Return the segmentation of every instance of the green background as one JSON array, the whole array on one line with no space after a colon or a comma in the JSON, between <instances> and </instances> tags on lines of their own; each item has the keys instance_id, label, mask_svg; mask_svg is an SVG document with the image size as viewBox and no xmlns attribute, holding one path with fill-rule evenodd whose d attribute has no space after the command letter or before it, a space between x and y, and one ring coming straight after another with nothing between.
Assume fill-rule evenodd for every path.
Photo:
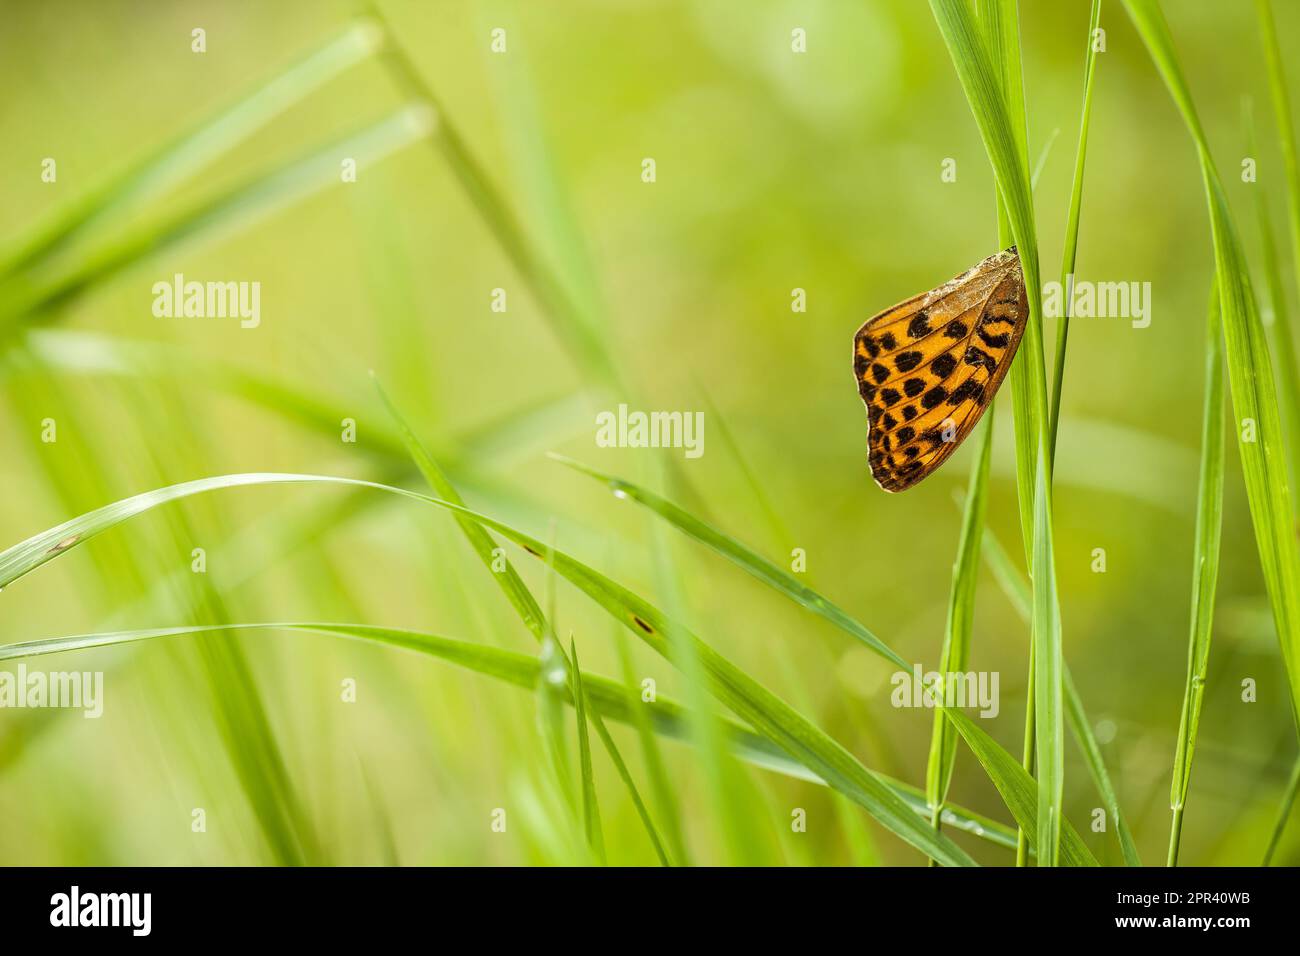
<instances>
[{"instance_id":1,"label":"green background","mask_svg":"<svg viewBox=\"0 0 1300 956\"><path fill-rule=\"evenodd\" d=\"M384 2L383 11L445 112L574 296L584 302L624 385L608 389L569 351L439 151L416 143L308 197L133 262L53 307L2 320L1 547L95 507L161 485L224 472L287 471L363 477L420 488L366 375L372 369L475 507L530 530L682 616L704 639L802 710L873 769L923 784L932 713L890 707L890 666L716 557L545 456L552 450L652 486L787 567L792 548L807 552L806 581L841 604L910 661L938 660L970 449L916 489L891 497L874 486L865 463L866 420L851 374L851 336L870 314L957 274L997 249L993 182L981 143L928 5L921 2L573 2L553 3ZM0 863L241 864L283 861L259 823L262 789L238 769L258 745L243 732L252 686L325 863L558 864L578 859L557 820L531 694L429 659L314 636L256 632L206 651L190 638L53 657L40 667L106 671L105 716L0 711ZM1079 318L1070 335L1055 495L1064 649L1145 860L1164 860L1170 774L1185 672L1207 298L1214 266L1195 150L1126 15L1107 1L1083 196L1078 278L1152 283L1152 325ZM358 621L433 631L533 654L537 648L446 515L386 496L296 485L221 492L138 517L0 595L0 640L222 621ZM351 3L10 3L0 33L1 241L15 244L66 205L266 81L350 20ZM1219 598L1204 717L1183 836L1183 863L1258 863L1295 750L1295 735L1234 448L1230 442ZM664 745L693 861L731 863L724 816L744 817L758 862L923 864L924 857L815 786L747 767L734 803L710 804L708 768L690 746ZM1256 22L1249 6L1194 0L1164 6L1250 253L1258 246L1251 189L1266 188L1275 227L1284 221L1283 186ZM392 113L408 95L373 58L346 72L171 190L98 226L66 261ZM1035 193L1044 275L1058 278L1079 113L1088 4L1028 1L1021 18L1031 157L1059 130ZM1028 631L987 573L978 593L972 668L1001 672L1001 715L981 724L1014 754L1020 751ZM705 455L596 447L594 415L623 401L642 409L706 411ZM179 272L192 279L261 282L261 327L243 331L233 319L154 319L150 286ZM620 673L608 618L561 582L555 624L593 672ZM600 747L595 768L611 862L654 863L648 839ZM988 527L1014 555L1020 550L1009 400L999 400ZM1121 861L1114 837L1087 828L1098 799L1076 748L1068 742L1065 809L1101 862ZM960 747L952 799L1003 821L1010 817L971 754ZM1241 183L1243 97L1255 98L1259 183ZM663 661L638 648L635 670L684 701L693 693ZM311 400L314 418L285 396L210 369L238 370ZM956 840L983 863L1009 864L1014 854L962 835ZM1300 9L1277 3L1284 54L1293 52ZM633 733L614 730L636 777L644 779ZM1300 859L1300 829L1291 828L1277 861ZM208 551L203 580L188 570L193 547ZM791 28L807 30L807 54L790 52ZM494 27L507 29L507 54L489 52ZM337 422L356 419L358 442L342 443ZM542 569L528 561L521 571L540 597ZM207 53L190 52L192 28L207 29ZM507 834L490 831L495 807L510 812ZM665 545L670 573L655 574L655 540ZM807 833L790 832L793 807L807 809ZM40 181L42 158L57 160L57 183ZM807 313L791 312L791 289L807 290ZM358 681L357 703L339 701L344 678ZM194 807L207 810L207 833L190 832ZM39 441L44 418L57 420L58 442ZM1242 679L1257 681L1258 702L1240 701ZM642 158L656 159L657 182L641 182ZM488 308L496 287L508 293L506 314ZM956 183L939 179L947 157L957 160ZM1094 548L1106 549L1106 573L1092 572Z\"/></svg>"}]
</instances>

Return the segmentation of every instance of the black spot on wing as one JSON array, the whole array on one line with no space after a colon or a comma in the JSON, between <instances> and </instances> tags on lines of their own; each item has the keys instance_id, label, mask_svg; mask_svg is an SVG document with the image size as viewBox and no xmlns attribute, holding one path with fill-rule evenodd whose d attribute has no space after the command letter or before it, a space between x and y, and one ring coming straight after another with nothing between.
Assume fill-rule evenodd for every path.
<instances>
[{"instance_id":1,"label":"black spot on wing","mask_svg":"<svg viewBox=\"0 0 1300 956\"><path fill-rule=\"evenodd\" d=\"M947 390L941 385L936 385L924 394L921 400L922 406L927 409L933 409L943 402L948 396Z\"/></svg>"},{"instance_id":2,"label":"black spot on wing","mask_svg":"<svg viewBox=\"0 0 1300 956\"><path fill-rule=\"evenodd\" d=\"M978 336L983 343L991 348L1000 349L1004 348L1009 344L1010 334L1006 332L991 334L982 327L978 330Z\"/></svg>"},{"instance_id":3,"label":"black spot on wing","mask_svg":"<svg viewBox=\"0 0 1300 956\"><path fill-rule=\"evenodd\" d=\"M920 364L924 357L922 353L918 351L909 351L901 353L895 358L894 363L897 369L901 372L908 372L914 369Z\"/></svg>"},{"instance_id":4,"label":"black spot on wing","mask_svg":"<svg viewBox=\"0 0 1300 956\"><path fill-rule=\"evenodd\" d=\"M984 383L976 381L973 376L960 384L948 398L948 405L956 406L971 399L977 404L983 404Z\"/></svg>"},{"instance_id":5,"label":"black spot on wing","mask_svg":"<svg viewBox=\"0 0 1300 956\"><path fill-rule=\"evenodd\" d=\"M931 365L933 372L941 379L947 378L957 366L957 361L950 353L943 353L934 359Z\"/></svg>"},{"instance_id":6,"label":"black spot on wing","mask_svg":"<svg viewBox=\"0 0 1300 956\"><path fill-rule=\"evenodd\" d=\"M924 380L918 377L913 377L904 381L903 386L903 391L910 399L915 397L925 390L926 384Z\"/></svg>"},{"instance_id":7,"label":"black spot on wing","mask_svg":"<svg viewBox=\"0 0 1300 956\"><path fill-rule=\"evenodd\" d=\"M921 338L930 333L929 316L924 308L918 311L909 324L907 330L908 335L914 340Z\"/></svg>"},{"instance_id":8,"label":"black spot on wing","mask_svg":"<svg viewBox=\"0 0 1300 956\"><path fill-rule=\"evenodd\" d=\"M968 347L964 357L965 363L976 367L982 367L986 369L991 373L996 370L997 364L993 357L978 347L973 345Z\"/></svg>"}]
</instances>

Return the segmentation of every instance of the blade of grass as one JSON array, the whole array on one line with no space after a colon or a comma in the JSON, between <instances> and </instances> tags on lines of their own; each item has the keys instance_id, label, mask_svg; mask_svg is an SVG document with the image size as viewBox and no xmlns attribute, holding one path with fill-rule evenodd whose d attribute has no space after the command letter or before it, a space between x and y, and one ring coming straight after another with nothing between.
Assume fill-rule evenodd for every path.
<instances>
[{"instance_id":1,"label":"blade of grass","mask_svg":"<svg viewBox=\"0 0 1300 956\"><path fill-rule=\"evenodd\" d=\"M1274 351L1278 365L1285 419L1289 424L1288 438L1293 481L1300 479L1300 370L1297 366L1293 317L1287 312L1274 248L1262 181L1254 185L1267 276L1273 302L1273 323ZM1282 56L1269 0L1256 0L1256 8L1269 78L1269 85L1282 155L1289 230L1294 261L1294 279L1300 289L1300 164L1297 160L1296 136L1287 88ZM1252 146L1252 155L1259 156L1258 150Z\"/></svg>"},{"instance_id":2,"label":"blade of grass","mask_svg":"<svg viewBox=\"0 0 1300 956\"><path fill-rule=\"evenodd\" d=\"M1094 36L1099 27L1102 0L1093 0L1092 4L1086 48L1083 102L1062 261L1061 286L1063 293L1063 311L1057 327L1055 354L1055 370L1052 380L1050 415L1050 446L1054 457L1059 425L1060 409L1073 288L1072 277L1075 269L1085 162L1093 92L1096 78L1096 47Z\"/></svg>"},{"instance_id":3,"label":"blade of grass","mask_svg":"<svg viewBox=\"0 0 1300 956\"><path fill-rule=\"evenodd\" d=\"M627 697L628 708L639 737L646 771L672 852L672 858L682 865L689 865L690 859L681 827L680 810L674 789L670 783L650 717L651 711L642 705L648 702L642 700L639 684L636 678L628 636L623 629L614 624L613 639L617 648Z\"/></svg>"},{"instance_id":4,"label":"blade of grass","mask_svg":"<svg viewBox=\"0 0 1300 956\"><path fill-rule=\"evenodd\" d=\"M967 495L949 598L946 624L938 672L945 675L965 671L969 660L976 588L978 579L980 544L984 523L992 442L992 407L980 425L975 455L971 465ZM937 828L940 823L942 806L946 800L956 758L957 735L940 709L936 708L926 774L927 798L933 809L932 823Z\"/></svg>"},{"instance_id":5,"label":"blade of grass","mask_svg":"<svg viewBox=\"0 0 1300 956\"><path fill-rule=\"evenodd\" d=\"M943 711L952 722L982 765L1033 847L1038 850L1037 838L1042 832L1035 817L1042 813L1041 784L1036 782L1012 755L999 745L969 717L957 709L944 707ZM1067 866L1098 866L1097 862L1072 826L1067 820L1061 830L1059 841L1059 864Z\"/></svg>"},{"instance_id":6,"label":"blade of grass","mask_svg":"<svg viewBox=\"0 0 1300 956\"><path fill-rule=\"evenodd\" d=\"M1300 373L1297 369L1293 336L1269 209L1269 191L1264 179L1251 184L1250 190L1254 198L1255 223L1258 235L1263 283L1264 312L1262 319L1269 341L1277 374L1286 444L1289 454L1289 473L1293 484L1300 473ZM1246 98L1242 101L1248 153L1256 157L1260 156L1250 100Z\"/></svg>"},{"instance_id":7,"label":"blade of grass","mask_svg":"<svg viewBox=\"0 0 1300 956\"><path fill-rule=\"evenodd\" d=\"M692 641L719 700L812 772L868 810L883 825L923 852L953 865L972 865L974 861L955 845L915 819L915 808L826 734L683 627L683 634ZM4 587L25 574L134 515L175 499L221 488L280 483L320 483L369 488L434 505L477 522L513 542L540 559L547 546L509 525L439 498L363 480L333 476L265 473L216 476L170 486L118 501L40 533L0 554L0 587ZM663 632L667 624L661 611L563 552L554 551L555 571L579 588L656 652L671 660Z\"/></svg>"},{"instance_id":8,"label":"blade of grass","mask_svg":"<svg viewBox=\"0 0 1300 956\"><path fill-rule=\"evenodd\" d=\"M1033 566L1034 484L1036 425L1028 358L1017 358L1010 371L1015 449L1017 499L1026 563ZM1010 116L1019 115L1012 111L1012 96L1018 94L1023 114L1023 78L1020 73L1018 30L1018 10L1014 4L998 0L979 0L976 10L989 52L991 65ZM1029 774L1033 774L1036 737L1035 690L1035 641L1031 630L1027 666L1025 719L1022 740L1022 766ZM1000 182L995 187L997 201L998 245L1004 249L1015 240ZM1031 853L1031 841L1021 831L1018 835L1016 866L1027 866ZM1014 126L1017 132L1025 131L1020 138L1021 156L1027 161L1027 120L1025 116L1025 123Z\"/></svg>"},{"instance_id":9,"label":"blade of grass","mask_svg":"<svg viewBox=\"0 0 1300 956\"><path fill-rule=\"evenodd\" d=\"M598 324L592 317L584 315L580 304L549 267L463 137L441 108L439 99L408 54L382 12L371 2L368 11L386 33L383 61L397 82L407 93L433 104L442 117L432 143L448 164L464 192L522 278L533 292L559 338L580 367L601 385L612 386L620 382L618 367L595 331Z\"/></svg>"},{"instance_id":10,"label":"blade of grass","mask_svg":"<svg viewBox=\"0 0 1300 956\"><path fill-rule=\"evenodd\" d=\"M1155 0L1125 0L1125 7L1179 111L1197 148L1209 210L1225 342L1225 351L1242 468L1260 558L1291 693L1292 714L1300 731L1300 590L1293 586L1300 578L1300 557L1295 534L1295 519L1286 467L1286 455L1271 359L1256 307L1249 272L1224 189L1179 64L1164 16ZM1252 430L1243 426L1248 420L1257 426Z\"/></svg>"},{"instance_id":11,"label":"blade of grass","mask_svg":"<svg viewBox=\"0 0 1300 956\"><path fill-rule=\"evenodd\" d=\"M617 498L635 501L653 511L688 535L709 546L755 577L836 625L894 663L898 663L898 656L879 640L866 640L864 635L873 636L868 629L823 596L797 581L776 566L733 539L692 516L672 503L645 489L562 456L552 455L555 460L605 483Z\"/></svg>"},{"instance_id":12,"label":"blade of grass","mask_svg":"<svg viewBox=\"0 0 1300 956\"><path fill-rule=\"evenodd\" d=\"M318 148L267 173L260 173L229 190L160 221L145 222L89 253L73 266L46 276L24 273L13 276L0 290L0 331L11 329L15 323L35 313L50 310L129 266L190 241L205 240L249 226L288 205L339 181L338 157L355 157L359 167L371 164L425 137L435 127L436 115L425 105L410 105L342 140Z\"/></svg>"},{"instance_id":13,"label":"blade of grass","mask_svg":"<svg viewBox=\"0 0 1300 956\"><path fill-rule=\"evenodd\" d=\"M1297 797L1297 793L1300 792L1300 757L1293 766L1279 809L1278 815L1262 860L1261 866L1269 866L1284 833Z\"/></svg>"},{"instance_id":14,"label":"blade of grass","mask_svg":"<svg viewBox=\"0 0 1300 956\"><path fill-rule=\"evenodd\" d=\"M624 480L601 472L573 459L552 453L549 458L605 483L616 498L632 500L643 505L691 537L708 546L759 580L845 631L883 658L905 670L910 670L910 665L868 629L832 602L811 588L803 584L776 564L764 558L723 532L701 521L671 502L646 489Z\"/></svg>"},{"instance_id":15,"label":"blade of grass","mask_svg":"<svg viewBox=\"0 0 1300 956\"><path fill-rule=\"evenodd\" d=\"M360 624L308 622L276 622L243 624L203 625L94 633L0 645L0 662L96 648L123 646L144 641L201 634L221 634L263 630L318 633L425 654L529 691L535 691L542 674L541 658L476 643L415 631ZM689 721L684 707L663 694L651 702L629 701L623 684L588 672L583 674L583 687L595 713L632 725L648 711L653 732L684 742L690 741ZM791 759L771 741L725 718L722 722L737 755L756 766L797 779L825 786L825 782ZM950 805L945 809L944 825L967 832L1003 847L1014 847L1014 833L1002 824L963 808ZM928 816L922 791L886 776L888 783L919 816ZM567 683L560 688L569 704Z\"/></svg>"},{"instance_id":16,"label":"blade of grass","mask_svg":"<svg viewBox=\"0 0 1300 956\"><path fill-rule=\"evenodd\" d=\"M572 684L571 694L574 705L578 736L584 831L588 844L598 862L604 866L607 862L594 777L587 723L588 709L575 642L570 638L570 659L572 663L570 674Z\"/></svg>"},{"instance_id":17,"label":"blade of grass","mask_svg":"<svg viewBox=\"0 0 1300 956\"><path fill-rule=\"evenodd\" d=\"M1221 328L1216 286L1211 295L1206 334L1205 387L1202 428L1202 449L1198 493L1192 585L1191 615L1186 678L1171 785L1172 820L1167 861L1169 866L1177 866L1180 837L1200 719L1211 643L1222 525L1225 445L1224 420L1226 406L1223 382Z\"/></svg>"},{"instance_id":18,"label":"blade of grass","mask_svg":"<svg viewBox=\"0 0 1300 956\"><path fill-rule=\"evenodd\" d=\"M358 19L297 62L223 110L209 116L178 137L132 163L127 169L63 207L41 225L25 231L22 243L7 254L0 266L0 278L54 252L99 222L122 216L132 207L171 188L226 153L331 80L379 50L383 35L373 22Z\"/></svg>"},{"instance_id":19,"label":"blade of grass","mask_svg":"<svg viewBox=\"0 0 1300 956\"><path fill-rule=\"evenodd\" d=\"M996 23L990 25L987 44L964 0L930 0L932 8L992 164L1021 260L1030 312L1016 365L1023 368L1023 387L1017 386L1013 371L1013 403L1016 407L1019 436L1032 437L1032 446L1019 437L1017 446L1022 525L1025 517L1026 471L1033 475L1032 535L1028 537L1035 583L1033 609L1034 736L1041 805L1037 816L1039 864L1052 866L1056 863L1063 791L1063 725L1061 701L1061 636L1051 531L1052 509L1048 423L1048 402L1043 361L1041 284L1024 126L1025 118L1015 2L987 3L981 10L998 10ZM1003 68L1000 72L989 49L996 50ZM1028 471L1031 446L1036 470Z\"/></svg>"},{"instance_id":20,"label":"blade of grass","mask_svg":"<svg viewBox=\"0 0 1300 956\"><path fill-rule=\"evenodd\" d=\"M1127 866L1142 866L1135 843L1103 759L1099 745L1067 665L1063 669L1066 716L1076 741L1084 755L1092 779L1107 808L1109 817L1115 824L1117 835ZM983 539L983 555L1006 597L1023 620L1029 622L1031 614L1030 585L992 532L986 530Z\"/></svg>"}]
</instances>

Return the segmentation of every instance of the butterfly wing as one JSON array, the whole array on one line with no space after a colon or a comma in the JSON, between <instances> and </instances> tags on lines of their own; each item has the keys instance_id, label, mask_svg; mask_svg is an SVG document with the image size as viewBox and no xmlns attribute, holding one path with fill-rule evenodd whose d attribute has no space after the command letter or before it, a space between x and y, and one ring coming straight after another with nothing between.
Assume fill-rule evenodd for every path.
<instances>
[{"instance_id":1,"label":"butterfly wing","mask_svg":"<svg viewBox=\"0 0 1300 956\"><path fill-rule=\"evenodd\" d=\"M887 492L903 491L922 480L938 468L974 428L1002 382L1018 348L1028 317L1028 304L1019 257L1014 246L987 259L939 287L902 302L868 320L855 335L855 374L868 415L868 459L874 479Z\"/></svg>"}]
</instances>

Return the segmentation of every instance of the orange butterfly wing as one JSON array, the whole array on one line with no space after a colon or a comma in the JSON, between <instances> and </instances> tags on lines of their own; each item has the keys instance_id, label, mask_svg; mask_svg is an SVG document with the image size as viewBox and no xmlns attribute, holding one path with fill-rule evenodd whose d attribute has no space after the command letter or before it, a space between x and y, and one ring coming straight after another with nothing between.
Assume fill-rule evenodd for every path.
<instances>
[{"instance_id":1,"label":"orange butterfly wing","mask_svg":"<svg viewBox=\"0 0 1300 956\"><path fill-rule=\"evenodd\" d=\"M937 288L907 300L871 318L857 332L854 342L854 371L868 415L868 459L873 476L882 489L892 492L906 490L935 471L975 427L1007 373L1021 340L1028 317L1027 297L1018 252L1012 245Z\"/></svg>"}]
</instances>

